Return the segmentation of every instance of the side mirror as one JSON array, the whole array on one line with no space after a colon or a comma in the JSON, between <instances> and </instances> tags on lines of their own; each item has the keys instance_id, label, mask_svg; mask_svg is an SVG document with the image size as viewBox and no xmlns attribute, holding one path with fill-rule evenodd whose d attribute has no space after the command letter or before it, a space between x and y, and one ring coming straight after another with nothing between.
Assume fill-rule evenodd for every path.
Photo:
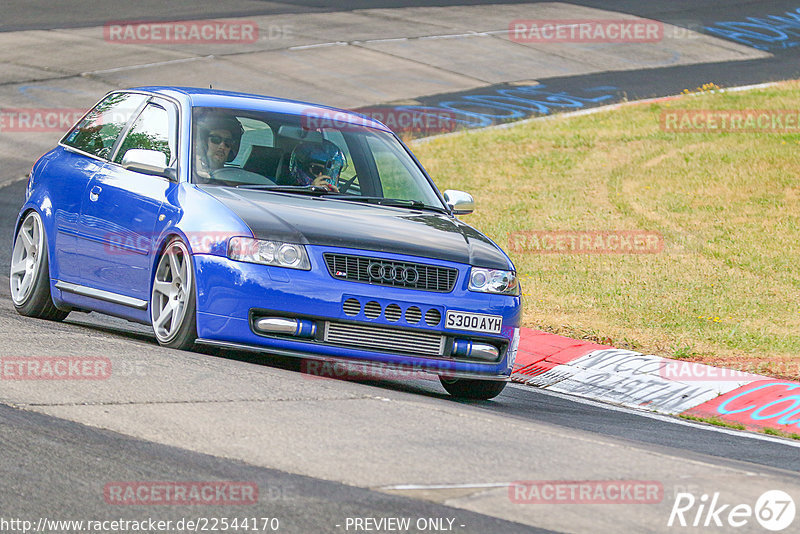
<instances>
[{"instance_id":1,"label":"side mirror","mask_svg":"<svg viewBox=\"0 0 800 534\"><path fill-rule=\"evenodd\" d=\"M457 190L446 190L444 193L444 197L447 204L455 215L463 215L472 213L474 210L474 200L472 196L465 192Z\"/></svg>"},{"instance_id":2,"label":"side mirror","mask_svg":"<svg viewBox=\"0 0 800 534\"><path fill-rule=\"evenodd\" d=\"M121 164L124 169L149 175L159 176L174 180L176 177L175 169L168 166L167 156L162 152L154 150L136 149L130 149L124 155Z\"/></svg>"}]
</instances>

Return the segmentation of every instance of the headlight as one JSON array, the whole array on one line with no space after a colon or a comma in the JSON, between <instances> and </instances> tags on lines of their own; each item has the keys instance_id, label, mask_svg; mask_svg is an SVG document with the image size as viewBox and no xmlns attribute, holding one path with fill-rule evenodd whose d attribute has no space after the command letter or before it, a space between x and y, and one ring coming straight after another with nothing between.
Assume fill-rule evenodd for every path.
<instances>
[{"instance_id":1,"label":"headlight","mask_svg":"<svg viewBox=\"0 0 800 534\"><path fill-rule=\"evenodd\" d=\"M305 270L310 270L310 263L304 245L254 239L242 237L234 237L229 241L228 258L238 261L284 267Z\"/></svg>"},{"instance_id":2,"label":"headlight","mask_svg":"<svg viewBox=\"0 0 800 534\"><path fill-rule=\"evenodd\" d=\"M515 271L509 271L488 269L472 267L470 274L469 284L468 288L470 291L511 295L515 296L519 294L519 286Z\"/></svg>"}]
</instances>

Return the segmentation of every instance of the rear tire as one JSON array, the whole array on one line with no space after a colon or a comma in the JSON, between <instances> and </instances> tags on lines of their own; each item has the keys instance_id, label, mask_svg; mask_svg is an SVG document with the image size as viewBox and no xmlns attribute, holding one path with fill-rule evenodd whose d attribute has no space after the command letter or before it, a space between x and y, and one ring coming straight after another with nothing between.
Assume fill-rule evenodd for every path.
<instances>
[{"instance_id":1,"label":"rear tire","mask_svg":"<svg viewBox=\"0 0 800 534\"><path fill-rule=\"evenodd\" d=\"M165 248L159 260L154 274L150 305L152 326L157 339L162 346L182 350L191 350L197 337L196 314L196 300L193 261L187 247L180 239L174 238Z\"/></svg>"},{"instance_id":2,"label":"rear tire","mask_svg":"<svg viewBox=\"0 0 800 534\"><path fill-rule=\"evenodd\" d=\"M477 400L488 400L497 396L502 392L506 385L505 381L486 380L459 378L451 378L440 376L439 378L442 385L448 393L455 397L464 399Z\"/></svg>"},{"instance_id":3,"label":"rear tire","mask_svg":"<svg viewBox=\"0 0 800 534\"><path fill-rule=\"evenodd\" d=\"M17 312L24 316L62 322L70 312L58 309L53 302L50 287L49 264L47 240L41 218L36 211L32 210L26 215L17 232L12 250L10 277L10 286L12 301Z\"/></svg>"}]
</instances>

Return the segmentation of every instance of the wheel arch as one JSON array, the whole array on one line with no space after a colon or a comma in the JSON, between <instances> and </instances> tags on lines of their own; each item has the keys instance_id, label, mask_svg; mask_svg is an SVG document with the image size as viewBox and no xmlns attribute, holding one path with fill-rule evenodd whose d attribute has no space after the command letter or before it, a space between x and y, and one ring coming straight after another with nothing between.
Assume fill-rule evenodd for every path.
<instances>
[{"instance_id":1,"label":"wheel arch","mask_svg":"<svg viewBox=\"0 0 800 534\"><path fill-rule=\"evenodd\" d=\"M166 248L171 241L176 238L180 239L187 247L191 257L195 254L186 236L181 230L176 227L172 227L163 233L159 238L156 246L154 247L150 267L151 276L150 277L150 286L149 291L152 292L157 267L160 260L164 253ZM192 268L194 271L194 263L192 260ZM196 272L192 274L196 276Z\"/></svg>"},{"instance_id":2,"label":"wheel arch","mask_svg":"<svg viewBox=\"0 0 800 534\"><path fill-rule=\"evenodd\" d=\"M191 256L195 279L197 274L194 256L200 254L209 254L223 257L227 256L229 239L233 237L253 237L253 232L241 218L216 198L192 184L180 184L173 200L163 207L158 216L164 215L166 220L153 242L149 292L152 292L152 287L158 263L168 243L174 238L180 238L187 247Z\"/></svg>"},{"instance_id":3,"label":"wheel arch","mask_svg":"<svg viewBox=\"0 0 800 534\"><path fill-rule=\"evenodd\" d=\"M21 226L26 217L35 210L41 220L47 246L48 260L48 270L51 281L51 291L54 287L55 281L58 277L58 269L57 258L55 254L55 241L52 237L50 231L53 227L53 218L52 209L43 209L43 206L52 205L49 201L49 197L43 197L47 200L37 203L30 199L26 202L20 210L15 223L12 236L11 249L15 246L18 233Z\"/></svg>"}]
</instances>

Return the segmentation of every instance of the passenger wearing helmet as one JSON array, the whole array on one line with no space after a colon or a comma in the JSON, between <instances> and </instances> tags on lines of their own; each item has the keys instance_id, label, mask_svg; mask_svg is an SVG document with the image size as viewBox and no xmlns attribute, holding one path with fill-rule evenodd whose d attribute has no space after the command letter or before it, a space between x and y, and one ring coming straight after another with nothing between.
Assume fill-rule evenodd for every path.
<instances>
[{"instance_id":1,"label":"passenger wearing helmet","mask_svg":"<svg viewBox=\"0 0 800 534\"><path fill-rule=\"evenodd\" d=\"M209 178L212 171L222 168L226 162L230 162L235 158L243 132L243 128L237 119L228 115L216 114L211 114L200 119L197 131L197 144L195 148L196 160L196 173L203 178Z\"/></svg>"},{"instance_id":2,"label":"passenger wearing helmet","mask_svg":"<svg viewBox=\"0 0 800 534\"><path fill-rule=\"evenodd\" d=\"M314 142L303 142L296 146L292 153L289 164L289 174L292 185L311 185L320 186L334 192L338 192L338 181L340 174L346 166L346 160L342 151L332 141L324 140L320 143Z\"/></svg>"}]
</instances>

